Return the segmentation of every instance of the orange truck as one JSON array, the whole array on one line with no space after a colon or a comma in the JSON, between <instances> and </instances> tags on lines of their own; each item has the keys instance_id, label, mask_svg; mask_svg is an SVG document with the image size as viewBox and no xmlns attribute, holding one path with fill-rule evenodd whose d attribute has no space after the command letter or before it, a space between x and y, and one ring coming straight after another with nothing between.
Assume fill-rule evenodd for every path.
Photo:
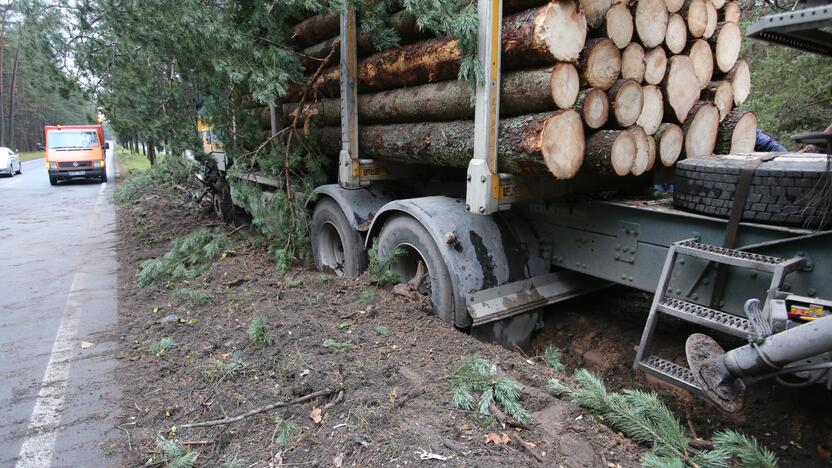
<instances>
[{"instance_id":1,"label":"orange truck","mask_svg":"<svg viewBox=\"0 0 832 468\"><path fill-rule=\"evenodd\" d=\"M107 181L106 162L106 151L109 147L109 143L105 142L104 131L100 125L78 125L64 126L44 126L45 142L45 156L47 168L51 185L57 185L60 180L81 179L99 179L102 183Z\"/></svg>"}]
</instances>

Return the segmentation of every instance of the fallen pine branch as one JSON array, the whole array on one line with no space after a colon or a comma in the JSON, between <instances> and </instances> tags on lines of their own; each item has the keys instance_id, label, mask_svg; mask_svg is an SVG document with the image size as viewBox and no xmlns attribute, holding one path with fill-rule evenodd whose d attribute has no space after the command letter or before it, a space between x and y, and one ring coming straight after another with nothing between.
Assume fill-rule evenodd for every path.
<instances>
[{"instance_id":1,"label":"fallen pine branch","mask_svg":"<svg viewBox=\"0 0 832 468\"><path fill-rule=\"evenodd\" d=\"M282 408L306 402L321 396L329 395L337 391L332 389L326 389L306 395L288 402L276 402L247 412L233 417L222 419L186 424L177 427L181 429L212 426L230 424L238 422L248 417L278 408Z\"/></svg>"}]
</instances>

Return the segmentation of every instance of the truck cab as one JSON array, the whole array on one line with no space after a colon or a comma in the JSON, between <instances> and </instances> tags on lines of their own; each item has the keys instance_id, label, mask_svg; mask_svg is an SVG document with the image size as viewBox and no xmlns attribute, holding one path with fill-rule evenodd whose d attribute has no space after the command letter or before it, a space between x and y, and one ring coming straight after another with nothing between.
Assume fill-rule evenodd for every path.
<instances>
[{"instance_id":1,"label":"truck cab","mask_svg":"<svg viewBox=\"0 0 832 468\"><path fill-rule=\"evenodd\" d=\"M109 147L109 143L105 142L103 128L99 125L80 125L64 126L44 126L45 144L45 158L51 186L57 185L59 181L74 179L99 179L102 183L107 181L106 162L106 151Z\"/></svg>"}]
</instances>

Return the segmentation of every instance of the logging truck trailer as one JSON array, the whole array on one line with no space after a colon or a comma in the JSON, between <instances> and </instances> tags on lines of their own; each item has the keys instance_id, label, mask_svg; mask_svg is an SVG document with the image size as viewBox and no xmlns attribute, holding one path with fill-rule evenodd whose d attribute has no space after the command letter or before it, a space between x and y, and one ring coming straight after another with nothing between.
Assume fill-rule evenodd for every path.
<instances>
[{"instance_id":1,"label":"logging truck trailer","mask_svg":"<svg viewBox=\"0 0 832 468\"><path fill-rule=\"evenodd\" d=\"M825 224L816 211L788 214L772 211L764 198L782 191L808 197L832 188L827 155L755 154L700 158L679 162L674 179L680 191L689 183L715 187L733 196L733 202L716 197L677 198L676 207L669 200L581 195L583 186L592 186L594 179L563 182L501 173L497 163L500 81L500 0L479 0L479 54L486 76L476 91L474 154L465 172L426 169L363 158L358 143L356 24L354 9L346 3L341 18L340 80L341 130L338 183L318 187L309 203L313 252L317 268L342 275L358 275L366 268L371 245L406 282L426 269L418 290L430 297L436 314L451 325L509 346L526 343L541 319L541 308L619 284L655 294L634 361L634 368L704 397L728 411L738 410L747 385L771 378L791 387L819 383L832 390L832 231L800 227L802 222ZM670 318L690 322L702 330L686 340L687 366L655 355L651 345L658 321ZM819 134L804 139L829 148L829 135ZM260 175L239 175L264 186L277 185ZM277 132L277 110L271 108L272 131ZM698 209L698 213L679 209L678 204Z\"/></svg>"}]
</instances>

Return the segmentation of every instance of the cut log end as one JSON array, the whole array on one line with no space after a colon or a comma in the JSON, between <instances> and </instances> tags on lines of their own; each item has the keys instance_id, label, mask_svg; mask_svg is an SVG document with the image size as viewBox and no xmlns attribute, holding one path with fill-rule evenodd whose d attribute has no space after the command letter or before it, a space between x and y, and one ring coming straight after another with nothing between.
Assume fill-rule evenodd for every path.
<instances>
[{"instance_id":1,"label":"cut log end","mask_svg":"<svg viewBox=\"0 0 832 468\"><path fill-rule=\"evenodd\" d=\"M594 88L582 93L584 95L579 100L581 103L581 111L583 119L587 126L592 129L599 129L605 125L609 117L609 100L607 94L602 90L598 88Z\"/></svg>"},{"instance_id":2,"label":"cut log end","mask_svg":"<svg viewBox=\"0 0 832 468\"><path fill-rule=\"evenodd\" d=\"M605 19L605 16L612 4L612 0L580 0L581 9L585 14L588 27L593 28L597 28L602 25Z\"/></svg>"},{"instance_id":3,"label":"cut log end","mask_svg":"<svg viewBox=\"0 0 832 468\"><path fill-rule=\"evenodd\" d=\"M684 4L684 0L667 0L665 1L668 12L671 14L679 12L682 8Z\"/></svg>"},{"instance_id":4,"label":"cut log end","mask_svg":"<svg viewBox=\"0 0 832 468\"><path fill-rule=\"evenodd\" d=\"M557 0L547 5L546 15L537 18L538 24L536 28L538 39L541 43L545 43L555 60L567 62L576 61L585 45L587 30L587 19L577 3L571 0Z\"/></svg>"},{"instance_id":5,"label":"cut log end","mask_svg":"<svg viewBox=\"0 0 832 468\"><path fill-rule=\"evenodd\" d=\"M703 33L703 38L708 38L712 37L715 32L719 20L718 17L718 12L716 8L711 1L706 1L707 22L706 27Z\"/></svg>"},{"instance_id":6,"label":"cut log end","mask_svg":"<svg viewBox=\"0 0 832 468\"><path fill-rule=\"evenodd\" d=\"M680 54L684 49L687 43L688 27L683 17L678 14L674 14L669 17L665 43L669 51L673 54Z\"/></svg>"},{"instance_id":7,"label":"cut log end","mask_svg":"<svg viewBox=\"0 0 832 468\"><path fill-rule=\"evenodd\" d=\"M737 122L731 134L730 154L737 154L753 152L756 144L756 132L758 125L758 120L756 116L753 112L744 112Z\"/></svg>"},{"instance_id":8,"label":"cut log end","mask_svg":"<svg viewBox=\"0 0 832 468\"><path fill-rule=\"evenodd\" d=\"M714 65L714 58L710 46L707 41L699 39L693 42L689 47L688 54L692 62L697 79L699 83L699 89L705 89L708 85L713 77Z\"/></svg>"},{"instance_id":9,"label":"cut log end","mask_svg":"<svg viewBox=\"0 0 832 468\"><path fill-rule=\"evenodd\" d=\"M659 85L664 78L667 66L667 57L663 47L657 47L650 50L645 53L645 66L644 81L651 85Z\"/></svg>"},{"instance_id":10,"label":"cut log end","mask_svg":"<svg viewBox=\"0 0 832 468\"><path fill-rule=\"evenodd\" d=\"M717 27L717 31L714 35L716 39L715 55L717 67L724 72L730 71L737 61L742 41L742 34L738 25L734 23L724 22Z\"/></svg>"},{"instance_id":11,"label":"cut log end","mask_svg":"<svg viewBox=\"0 0 832 468\"><path fill-rule=\"evenodd\" d=\"M741 9L739 3L734 1L727 1L724 5L720 11L720 17L721 21L730 22L737 24L739 24L741 17Z\"/></svg>"},{"instance_id":12,"label":"cut log end","mask_svg":"<svg viewBox=\"0 0 832 468\"><path fill-rule=\"evenodd\" d=\"M687 0L682 10L686 20L690 36L694 38L699 38L703 36L707 28L708 15L705 0Z\"/></svg>"},{"instance_id":13,"label":"cut log end","mask_svg":"<svg viewBox=\"0 0 832 468\"><path fill-rule=\"evenodd\" d=\"M675 116L680 123L685 121L690 110L699 98L700 93L699 84L692 61L689 57L682 55L678 55L670 58L664 89L665 93L665 103L672 109Z\"/></svg>"},{"instance_id":14,"label":"cut log end","mask_svg":"<svg viewBox=\"0 0 832 468\"><path fill-rule=\"evenodd\" d=\"M620 176L627 176L632 169L637 153L635 137L627 131L609 130L603 130L594 133L587 138L583 166L581 171L587 173L614 174Z\"/></svg>"},{"instance_id":15,"label":"cut log end","mask_svg":"<svg viewBox=\"0 0 832 468\"><path fill-rule=\"evenodd\" d=\"M662 92L657 86L651 85L642 87L643 103L641 111L636 123L642 127L646 134L653 135L658 129L662 122L664 107Z\"/></svg>"},{"instance_id":16,"label":"cut log end","mask_svg":"<svg viewBox=\"0 0 832 468\"><path fill-rule=\"evenodd\" d=\"M549 85L551 96L556 106L561 109L566 109L574 106L576 100L580 89L580 79L577 70L574 65L567 63L559 63L553 69Z\"/></svg>"},{"instance_id":17,"label":"cut log end","mask_svg":"<svg viewBox=\"0 0 832 468\"><path fill-rule=\"evenodd\" d=\"M719 111L721 122L728 114L733 109L734 97L733 87L730 81L725 81L711 82L706 89L705 95L705 99L712 101Z\"/></svg>"},{"instance_id":18,"label":"cut log end","mask_svg":"<svg viewBox=\"0 0 832 468\"><path fill-rule=\"evenodd\" d=\"M623 49L631 42L634 30L634 26L632 14L625 3L617 3L610 8L605 17L605 29L607 37L620 49Z\"/></svg>"},{"instance_id":19,"label":"cut log end","mask_svg":"<svg viewBox=\"0 0 832 468\"><path fill-rule=\"evenodd\" d=\"M588 41L586 49L580 65L582 80L591 87L607 90L614 85L620 74L621 68L621 54L618 48L610 39L604 38L599 38Z\"/></svg>"},{"instance_id":20,"label":"cut log end","mask_svg":"<svg viewBox=\"0 0 832 468\"><path fill-rule=\"evenodd\" d=\"M658 141L658 153L661 164L667 167L671 167L675 164L682 152L684 141L684 133L681 127L672 123L666 123L661 125L655 136Z\"/></svg>"},{"instance_id":21,"label":"cut log end","mask_svg":"<svg viewBox=\"0 0 832 468\"><path fill-rule=\"evenodd\" d=\"M635 42L631 42L622 52L621 67L621 77L624 79L631 79L641 83L644 78L646 64L645 63L645 55L644 48L639 44Z\"/></svg>"},{"instance_id":22,"label":"cut log end","mask_svg":"<svg viewBox=\"0 0 832 468\"><path fill-rule=\"evenodd\" d=\"M748 64L743 60L739 60L727 75L726 79L731 81L733 88L734 103L738 106L742 105L745 102L749 95L751 90L751 76Z\"/></svg>"},{"instance_id":23,"label":"cut log end","mask_svg":"<svg viewBox=\"0 0 832 468\"><path fill-rule=\"evenodd\" d=\"M637 150L635 160L632 168L630 172L632 175L639 176L648 170L651 165L650 148L649 137L640 126L632 126L626 130L635 138Z\"/></svg>"},{"instance_id":24,"label":"cut log end","mask_svg":"<svg viewBox=\"0 0 832 468\"><path fill-rule=\"evenodd\" d=\"M559 180L569 179L575 176L583 163L585 144L583 126L580 116L577 111L570 109L557 112L547 119L540 137L541 141L540 145L546 166L554 177Z\"/></svg>"},{"instance_id":25,"label":"cut log end","mask_svg":"<svg viewBox=\"0 0 832 468\"><path fill-rule=\"evenodd\" d=\"M693 157L710 155L714 153L719 127L719 111L712 103L704 102L697 105L688 118L685 124L685 153L688 158Z\"/></svg>"},{"instance_id":26,"label":"cut log end","mask_svg":"<svg viewBox=\"0 0 832 468\"><path fill-rule=\"evenodd\" d=\"M646 48L652 48L662 44L665 40L669 14L665 0L639 0L636 6L635 15L635 23L636 31L641 42Z\"/></svg>"},{"instance_id":27,"label":"cut log end","mask_svg":"<svg viewBox=\"0 0 832 468\"><path fill-rule=\"evenodd\" d=\"M641 85L635 80L630 79L628 80L621 80L612 87L609 93L610 101L616 121L620 126L625 128L635 124L641 113L643 105L643 95Z\"/></svg>"}]
</instances>

